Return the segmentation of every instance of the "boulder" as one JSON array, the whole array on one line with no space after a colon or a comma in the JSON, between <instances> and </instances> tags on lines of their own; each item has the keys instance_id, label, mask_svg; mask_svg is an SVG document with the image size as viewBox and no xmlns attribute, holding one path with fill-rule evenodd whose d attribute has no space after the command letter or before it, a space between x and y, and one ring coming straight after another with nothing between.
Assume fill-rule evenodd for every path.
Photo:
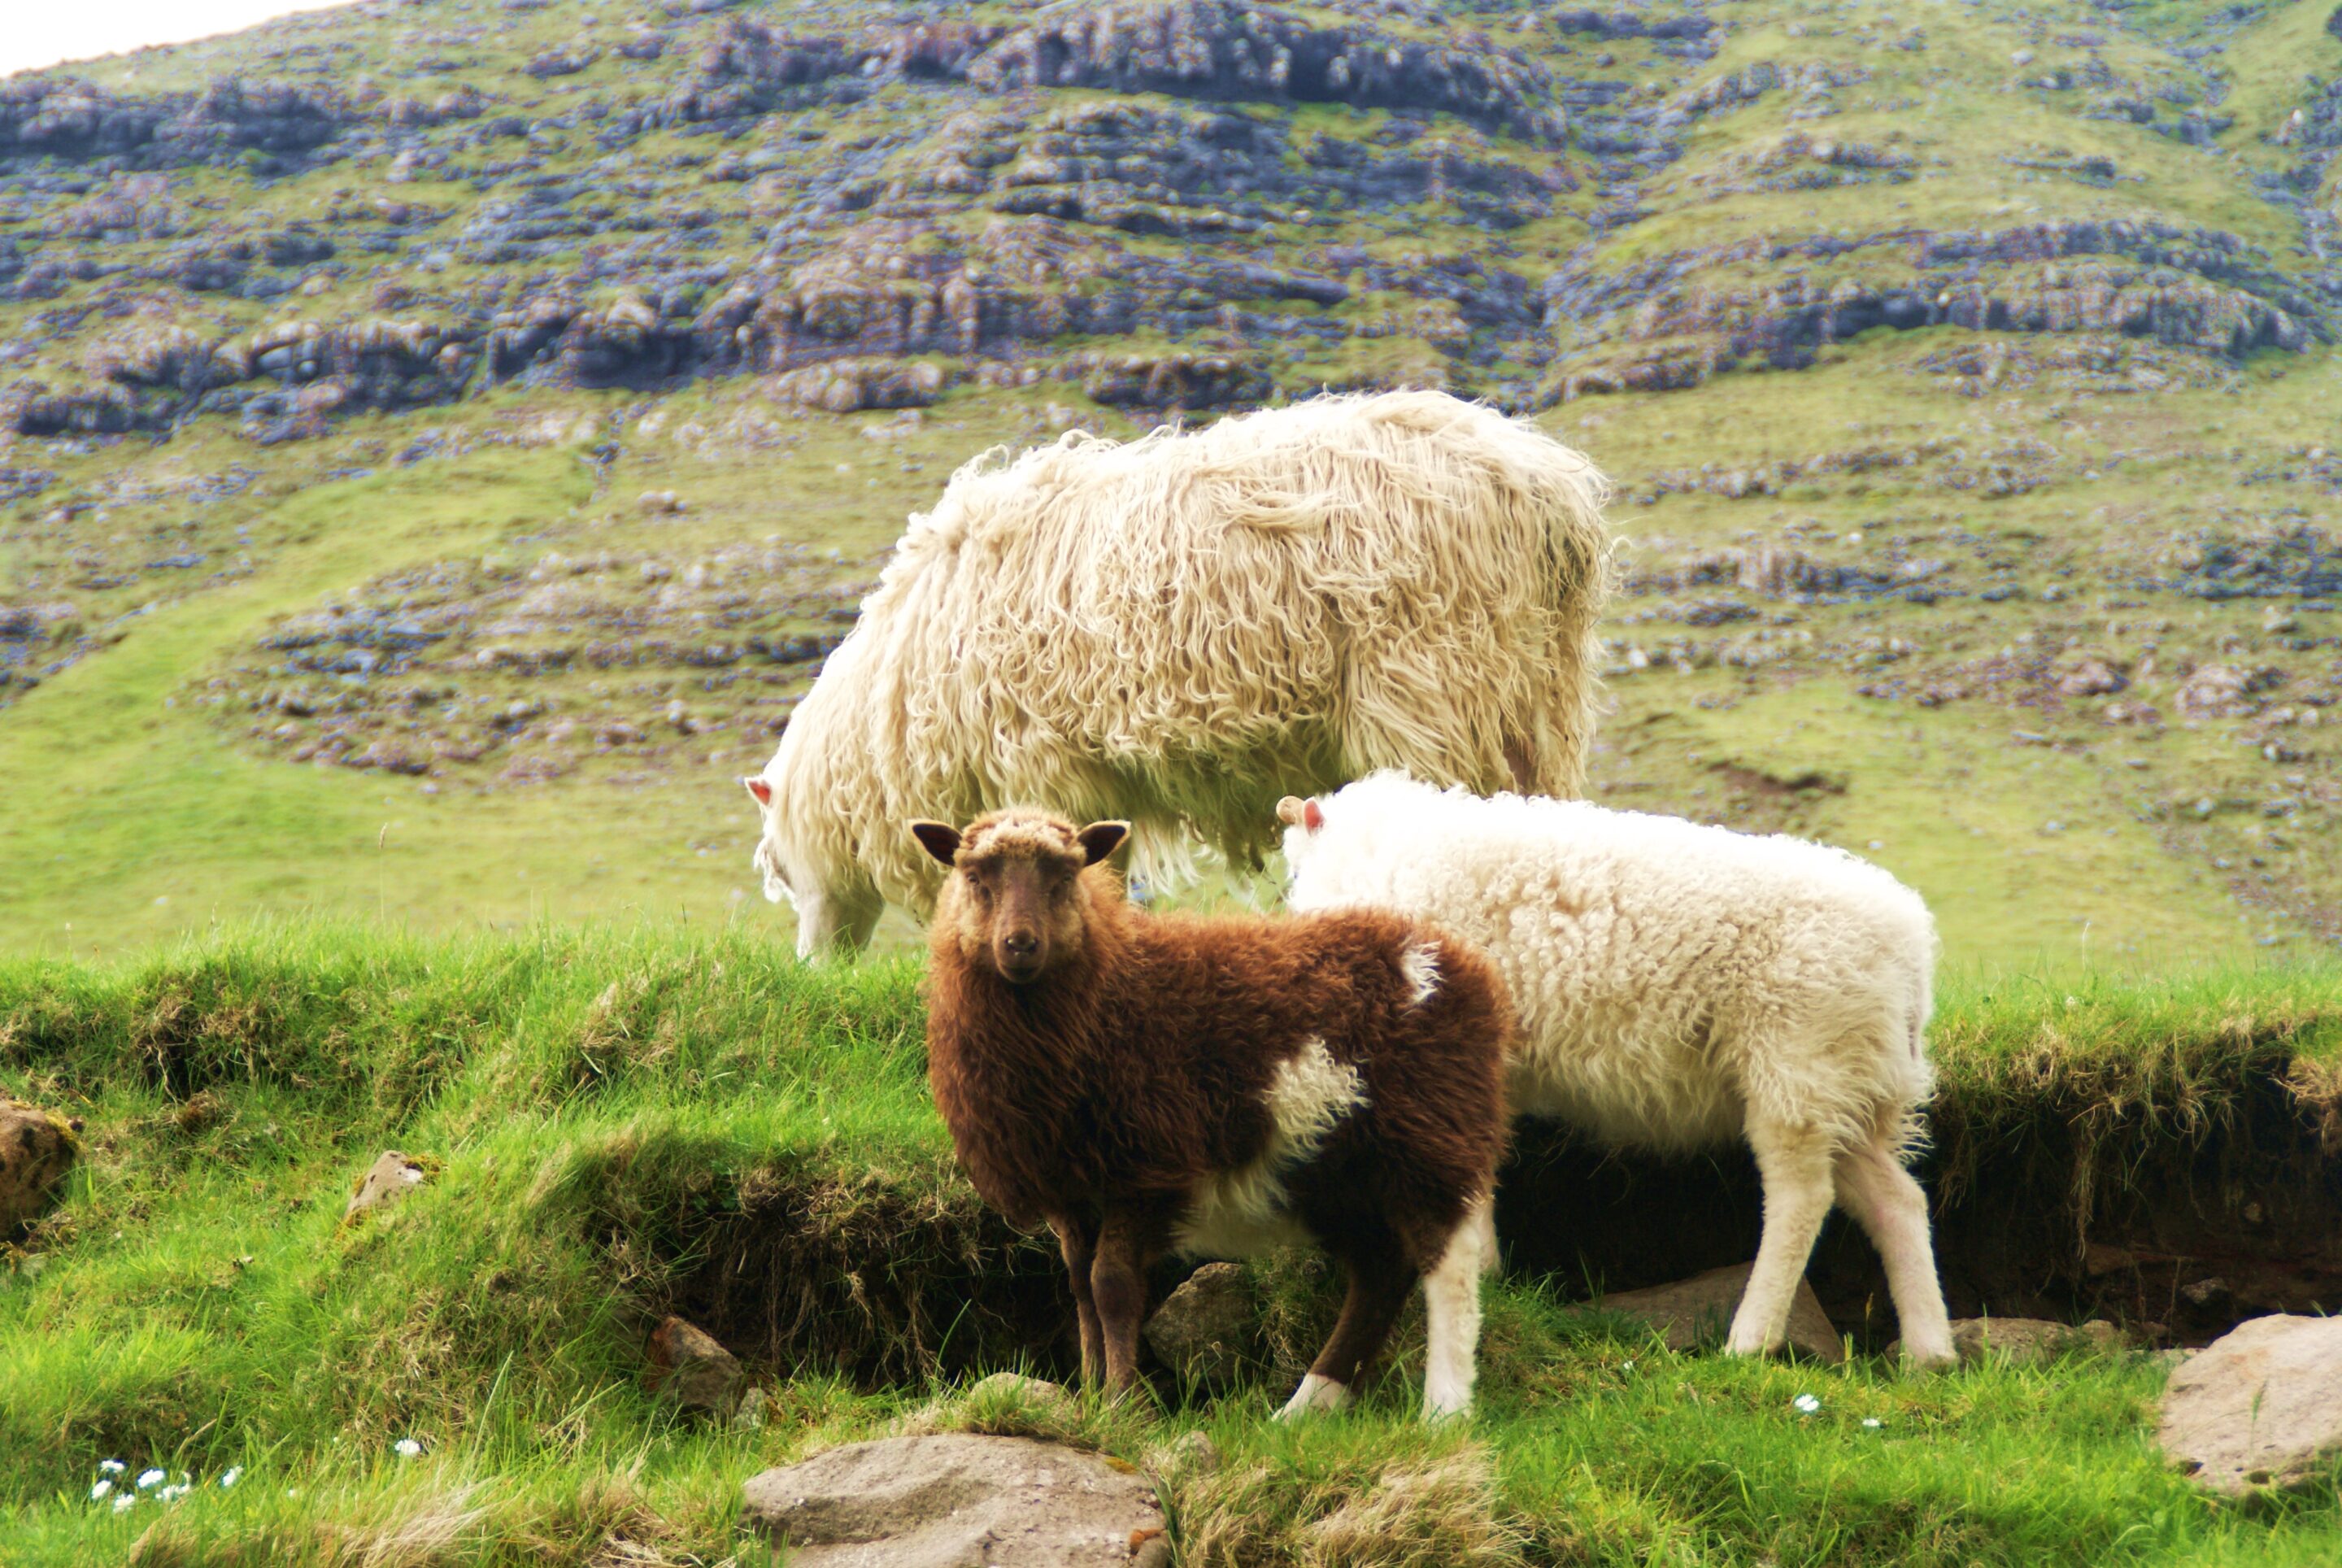
<instances>
[{"instance_id":1,"label":"boulder","mask_svg":"<svg viewBox=\"0 0 2342 1568\"><path fill-rule=\"evenodd\" d=\"M364 1214L383 1210L401 1200L429 1179L430 1171L425 1162L395 1150L384 1152L359 1179L345 1211L344 1223L348 1223Z\"/></svg>"},{"instance_id":2,"label":"boulder","mask_svg":"<svg viewBox=\"0 0 2342 1568\"><path fill-rule=\"evenodd\" d=\"M2082 697L2112 694L2122 691L2127 685L2127 678L2105 659L2085 657L2063 667L2057 678L2057 689L2061 695Z\"/></svg>"},{"instance_id":3,"label":"boulder","mask_svg":"<svg viewBox=\"0 0 2342 1568\"><path fill-rule=\"evenodd\" d=\"M1185 1382L1222 1384L1236 1377L1255 1357L1257 1313L1245 1270L1234 1262L1216 1262L1205 1264L1172 1292L1145 1326L1144 1337L1157 1357Z\"/></svg>"},{"instance_id":4,"label":"boulder","mask_svg":"<svg viewBox=\"0 0 2342 1568\"><path fill-rule=\"evenodd\" d=\"M1660 1331L1669 1349L1686 1350L1723 1337L1738 1306L1754 1263L1717 1268L1671 1284L1602 1296L1600 1309L1632 1316ZM1787 1345L1827 1364L1835 1364L1844 1360L1844 1345L1807 1282L1801 1279L1791 1308L1787 1334Z\"/></svg>"},{"instance_id":5,"label":"boulder","mask_svg":"<svg viewBox=\"0 0 2342 1568\"><path fill-rule=\"evenodd\" d=\"M2056 1321L2027 1318L1954 1319L1950 1325L1955 1348L1962 1363L1979 1362L1989 1352L1998 1354L2019 1365L2040 1365L2070 1352L2122 1349L2131 1342L2124 1331L2106 1320L2093 1320L2078 1326Z\"/></svg>"},{"instance_id":6,"label":"boulder","mask_svg":"<svg viewBox=\"0 0 2342 1568\"><path fill-rule=\"evenodd\" d=\"M730 1418L740 1405L746 1375L738 1361L718 1341L682 1318L669 1315L656 1327L648 1342L646 1381L653 1388L685 1409L706 1412L721 1418Z\"/></svg>"},{"instance_id":7,"label":"boulder","mask_svg":"<svg viewBox=\"0 0 2342 1568\"><path fill-rule=\"evenodd\" d=\"M2250 1320L2176 1367L2161 1401L2159 1441L2168 1459L2215 1491L2236 1494L2263 1486L2288 1486L2321 1478L2342 1446L2342 1320L2283 1314Z\"/></svg>"},{"instance_id":8,"label":"boulder","mask_svg":"<svg viewBox=\"0 0 2342 1568\"><path fill-rule=\"evenodd\" d=\"M979 1563L999 1568L1112 1568L1169 1561L1163 1513L1152 1484L1131 1465L1096 1454L1027 1438L950 1434L896 1438L846 1445L751 1478L744 1486L744 1522L766 1535L790 1543L792 1568L957 1568Z\"/></svg>"},{"instance_id":9,"label":"boulder","mask_svg":"<svg viewBox=\"0 0 2342 1568\"><path fill-rule=\"evenodd\" d=\"M0 1238L45 1214L56 1200L78 1153L73 1136L83 1125L78 1120L66 1121L13 1099L0 1099Z\"/></svg>"}]
</instances>

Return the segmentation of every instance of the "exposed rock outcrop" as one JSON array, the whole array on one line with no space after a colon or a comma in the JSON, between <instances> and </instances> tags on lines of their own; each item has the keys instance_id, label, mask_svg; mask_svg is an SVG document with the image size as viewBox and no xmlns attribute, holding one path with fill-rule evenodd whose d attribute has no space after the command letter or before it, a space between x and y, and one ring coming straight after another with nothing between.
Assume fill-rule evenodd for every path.
<instances>
[{"instance_id":1,"label":"exposed rock outcrop","mask_svg":"<svg viewBox=\"0 0 2342 1568\"><path fill-rule=\"evenodd\" d=\"M1359 106L1452 112L1494 128L1542 141L1557 140L1564 121L1544 69L1482 40L1478 47L1433 45L1359 24L1321 26L1269 5L1246 5L1232 0L1156 0L1133 5L1087 0L1004 38L968 65L968 79L994 91L1026 85L1101 87L1226 100L1328 101Z\"/></svg>"}]
</instances>

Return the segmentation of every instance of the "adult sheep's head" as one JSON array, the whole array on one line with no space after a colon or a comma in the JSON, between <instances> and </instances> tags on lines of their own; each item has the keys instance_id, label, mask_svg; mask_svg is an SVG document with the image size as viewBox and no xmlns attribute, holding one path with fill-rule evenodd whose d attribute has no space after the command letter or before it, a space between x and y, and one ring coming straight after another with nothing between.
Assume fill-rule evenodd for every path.
<instances>
[{"instance_id":1,"label":"adult sheep's head","mask_svg":"<svg viewBox=\"0 0 2342 1568\"><path fill-rule=\"evenodd\" d=\"M1031 983L1083 949L1095 890L1082 873L1112 854L1129 833L1127 822L1104 821L1079 828L1037 809L1015 809L981 817L962 831L939 821L915 821L909 829L931 857L952 870L936 917L936 941L956 941L963 960L972 965L988 963L1003 980L1018 986Z\"/></svg>"},{"instance_id":2,"label":"adult sheep's head","mask_svg":"<svg viewBox=\"0 0 2342 1568\"><path fill-rule=\"evenodd\" d=\"M768 900L791 904L797 916L797 952L805 960L857 950L867 944L885 904L879 892L848 856L817 854L800 826L792 822L768 769L767 774L745 778L742 782L758 805L763 829L752 858ZM842 859L843 874L824 869Z\"/></svg>"}]
</instances>

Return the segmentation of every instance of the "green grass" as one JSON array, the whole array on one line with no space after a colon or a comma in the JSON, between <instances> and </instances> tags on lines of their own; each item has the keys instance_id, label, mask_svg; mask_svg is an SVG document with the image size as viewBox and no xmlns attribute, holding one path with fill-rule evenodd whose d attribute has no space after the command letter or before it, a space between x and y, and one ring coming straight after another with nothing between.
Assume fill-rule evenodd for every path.
<instances>
[{"instance_id":1,"label":"green grass","mask_svg":"<svg viewBox=\"0 0 2342 1568\"><path fill-rule=\"evenodd\" d=\"M956 1174L924 1089L916 966L897 960L808 971L756 936L656 930L431 940L347 927L244 929L132 960L0 962L0 1088L85 1118L86 1157L66 1201L0 1274L0 1563L583 1563L615 1536L677 1563L735 1556L738 1482L813 1447L914 1423L1029 1427L1032 1414L931 1400L963 1377L1051 1355L1055 1257L986 1217ZM1182 1430L1206 1428L1229 1456L1220 1472L1173 1479L1188 1563L2159 1563L2312 1562L2342 1548L2342 1505L2332 1484L2270 1508L2215 1508L2160 1465L2146 1434L2160 1365L2127 1354L1910 1380L1867 1358L1834 1371L1668 1353L1617 1322L1567 1310L1537 1281L1506 1281L1491 1301L1481 1416L1468 1434L1423 1435L1410 1422L1420 1350L1409 1347L1359 1414L1296 1434L1265 1423L1331 1307L1321 1265L1257 1263L1276 1367L1222 1398L1077 1415L1066 1434L1143 1463ZM2317 1095L2342 1041L2342 981L2328 969L2072 983L2027 974L1953 977L1935 1030L1948 1101L1970 1124L2069 1102L2093 1104L2134 1141L2217 1113L2242 1062ZM672 1306L712 1325L775 1382L775 1416L759 1432L679 1423L639 1383L643 1335ZM381 1149L425 1158L435 1179L397 1207L345 1226L349 1184ZM194 1495L116 1515L85 1495L104 1458L191 1475Z\"/></svg>"}]
</instances>

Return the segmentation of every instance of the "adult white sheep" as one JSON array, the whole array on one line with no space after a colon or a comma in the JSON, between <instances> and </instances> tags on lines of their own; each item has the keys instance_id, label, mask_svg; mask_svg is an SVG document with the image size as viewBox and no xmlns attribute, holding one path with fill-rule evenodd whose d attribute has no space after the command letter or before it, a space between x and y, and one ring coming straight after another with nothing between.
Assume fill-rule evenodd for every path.
<instances>
[{"instance_id":1,"label":"adult white sheep","mask_svg":"<svg viewBox=\"0 0 2342 1568\"><path fill-rule=\"evenodd\" d=\"M1933 1255L1926 1197L1903 1163L1933 1081L1924 1050L1937 937L1925 902L1885 870L1830 847L1561 800L1475 797L1383 772L1326 799L1280 802L1294 910L1371 907L1432 922L1486 950L1509 986L1521 1019L1509 1088L1516 1111L1561 1119L1612 1144L1681 1151L1746 1137L1763 1180L1764 1221L1757 1259L1726 1342L1728 1352L1753 1354L1780 1346L1797 1282L1834 1199L1860 1221L1883 1256L1907 1356L1925 1364L1954 1356Z\"/></svg>"},{"instance_id":2,"label":"adult white sheep","mask_svg":"<svg viewBox=\"0 0 2342 1568\"><path fill-rule=\"evenodd\" d=\"M1380 767L1478 789L1574 793L1592 722L1594 629L1609 582L1610 541L1599 517L1605 482L1587 459L1527 425L1440 393L1405 392L1318 399L1120 445L1077 433L1010 461L988 453L956 473L932 513L915 517L852 635L834 652L761 775L744 781L761 804L764 831L755 856L768 897L796 904L801 954L865 943L886 900L926 916L941 876L898 825L913 818L964 821L992 809L1037 802L1073 818L1129 819L1136 874L1158 879L1186 869L1197 838L1240 867L1256 866L1273 841L1272 807L1285 792L1329 789Z\"/></svg>"}]
</instances>

